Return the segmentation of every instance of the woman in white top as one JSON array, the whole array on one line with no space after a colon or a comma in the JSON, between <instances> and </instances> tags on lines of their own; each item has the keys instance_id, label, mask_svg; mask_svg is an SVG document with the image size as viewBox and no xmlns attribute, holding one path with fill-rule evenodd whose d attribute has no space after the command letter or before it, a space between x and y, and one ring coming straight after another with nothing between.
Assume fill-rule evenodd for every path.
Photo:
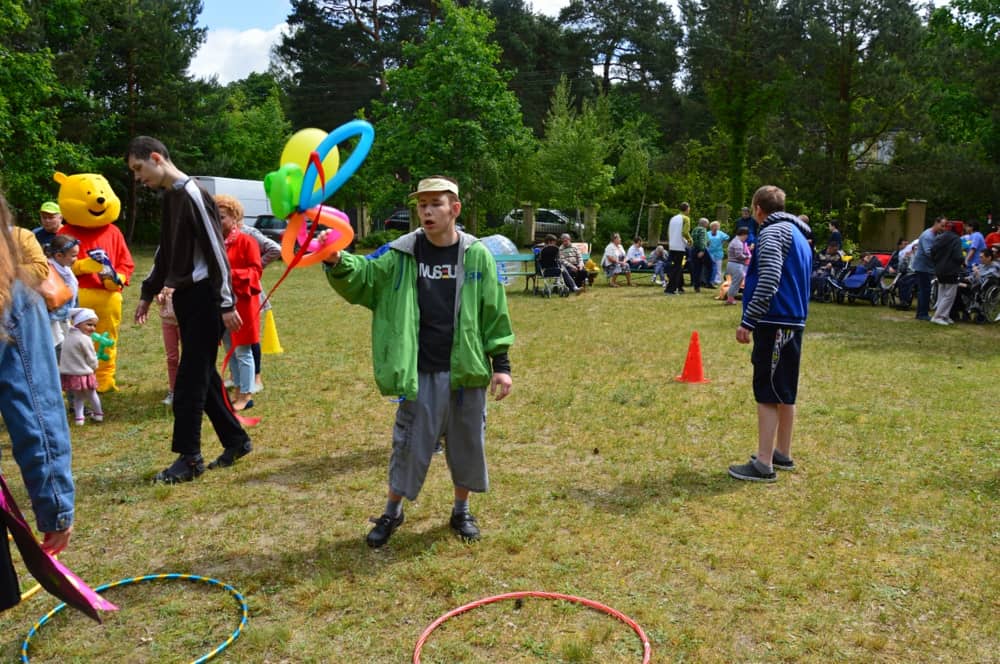
<instances>
[{"instance_id":1,"label":"woman in white top","mask_svg":"<svg viewBox=\"0 0 1000 664\"><path fill-rule=\"evenodd\" d=\"M642 238L635 236L633 243L627 251L626 258L629 268L638 270L648 268L646 257L642 244Z\"/></svg>"},{"instance_id":2,"label":"woman in white top","mask_svg":"<svg viewBox=\"0 0 1000 664\"><path fill-rule=\"evenodd\" d=\"M632 286L630 269L626 257L626 252L621 245L621 239L619 233L614 233L611 238L611 242L606 247L602 260L602 266L609 281L611 287L618 287L617 279L620 274L624 274L628 285Z\"/></svg>"}]
</instances>

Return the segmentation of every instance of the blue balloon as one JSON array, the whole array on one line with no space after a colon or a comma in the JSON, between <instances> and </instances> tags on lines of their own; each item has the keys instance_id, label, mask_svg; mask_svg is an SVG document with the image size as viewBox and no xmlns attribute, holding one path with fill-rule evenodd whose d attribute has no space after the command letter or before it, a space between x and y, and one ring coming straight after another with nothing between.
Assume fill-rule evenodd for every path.
<instances>
[{"instance_id":1,"label":"blue balloon","mask_svg":"<svg viewBox=\"0 0 1000 664\"><path fill-rule=\"evenodd\" d=\"M368 122L361 120L354 120L334 129L316 148L321 164L332 149L344 140L360 135L360 140L348 159L342 164L332 178L327 180L322 190L314 191L319 171L311 161L304 175L298 209L303 212L320 205L337 191L356 171L365 159L374 141L374 129Z\"/></svg>"}]
</instances>

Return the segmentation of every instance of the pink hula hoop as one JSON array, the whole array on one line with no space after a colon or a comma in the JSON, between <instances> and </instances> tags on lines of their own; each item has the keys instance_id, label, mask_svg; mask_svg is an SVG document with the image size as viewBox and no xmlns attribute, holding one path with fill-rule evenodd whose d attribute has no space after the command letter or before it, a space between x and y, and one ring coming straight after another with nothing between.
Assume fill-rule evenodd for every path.
<instances>
[{"instance_id":1,"label":"pink hula hoop","mask_svg":"<svg viewBox=\"0 0 1000 664\"><path fill-rule=\"evenodd\" d=\"M615 609L593 600L560 593L541 591L517 591L476 600L452 610L439 617L425 629L418 639L413 654L412 664L420 664L420 654L425 643L433 631L444 622L453 617L482 606L502 601L529 597L558 600L579 604L609 615L617 619L631 628L639 638L643 646L643 655L642 664L649 664L651 657L651 645L642 628L632 619Z\"/></svg>"}]
</instances>

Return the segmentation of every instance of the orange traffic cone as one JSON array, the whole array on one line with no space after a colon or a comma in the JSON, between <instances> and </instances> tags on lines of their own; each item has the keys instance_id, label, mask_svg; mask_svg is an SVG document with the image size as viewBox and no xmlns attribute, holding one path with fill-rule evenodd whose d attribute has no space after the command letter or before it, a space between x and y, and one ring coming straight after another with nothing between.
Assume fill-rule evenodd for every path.
<instances>
[{"instance_id":1,"label":"orange traffic cone","mask_svg":"<svg viewBox=\"0 0 1000 664\"><path fill-rule=\"evenodd\" d=\"M708 383L710 381L704 377L699 337L697 331L693 331L690 339L688 352L682 374L674 379L679 382L696 383Z\"/></svg>"}]
</instances>

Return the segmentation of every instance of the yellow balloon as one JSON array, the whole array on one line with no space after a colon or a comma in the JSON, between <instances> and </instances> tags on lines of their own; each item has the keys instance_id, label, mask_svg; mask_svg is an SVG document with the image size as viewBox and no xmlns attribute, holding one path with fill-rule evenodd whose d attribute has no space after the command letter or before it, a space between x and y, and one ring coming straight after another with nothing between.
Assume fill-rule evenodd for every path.
<instances>
[{"instance_id":1,"label":"yellow balloon","mask_svg":"<svg viewBox=\"0 0 1000 664\"><path fill-rule=\"evenodd\" d=\"M291 163L299 165L304 173L309 165L309 156L328 135L325 131L315 128L307 128L297 132L287 141L280 158L280 165ZM333 147L322 162L325 180L329 181L339 168L339 152L337 147ZM321 185L318 176L313 191L319 190Z\"/></svg>"}]
</instances>

